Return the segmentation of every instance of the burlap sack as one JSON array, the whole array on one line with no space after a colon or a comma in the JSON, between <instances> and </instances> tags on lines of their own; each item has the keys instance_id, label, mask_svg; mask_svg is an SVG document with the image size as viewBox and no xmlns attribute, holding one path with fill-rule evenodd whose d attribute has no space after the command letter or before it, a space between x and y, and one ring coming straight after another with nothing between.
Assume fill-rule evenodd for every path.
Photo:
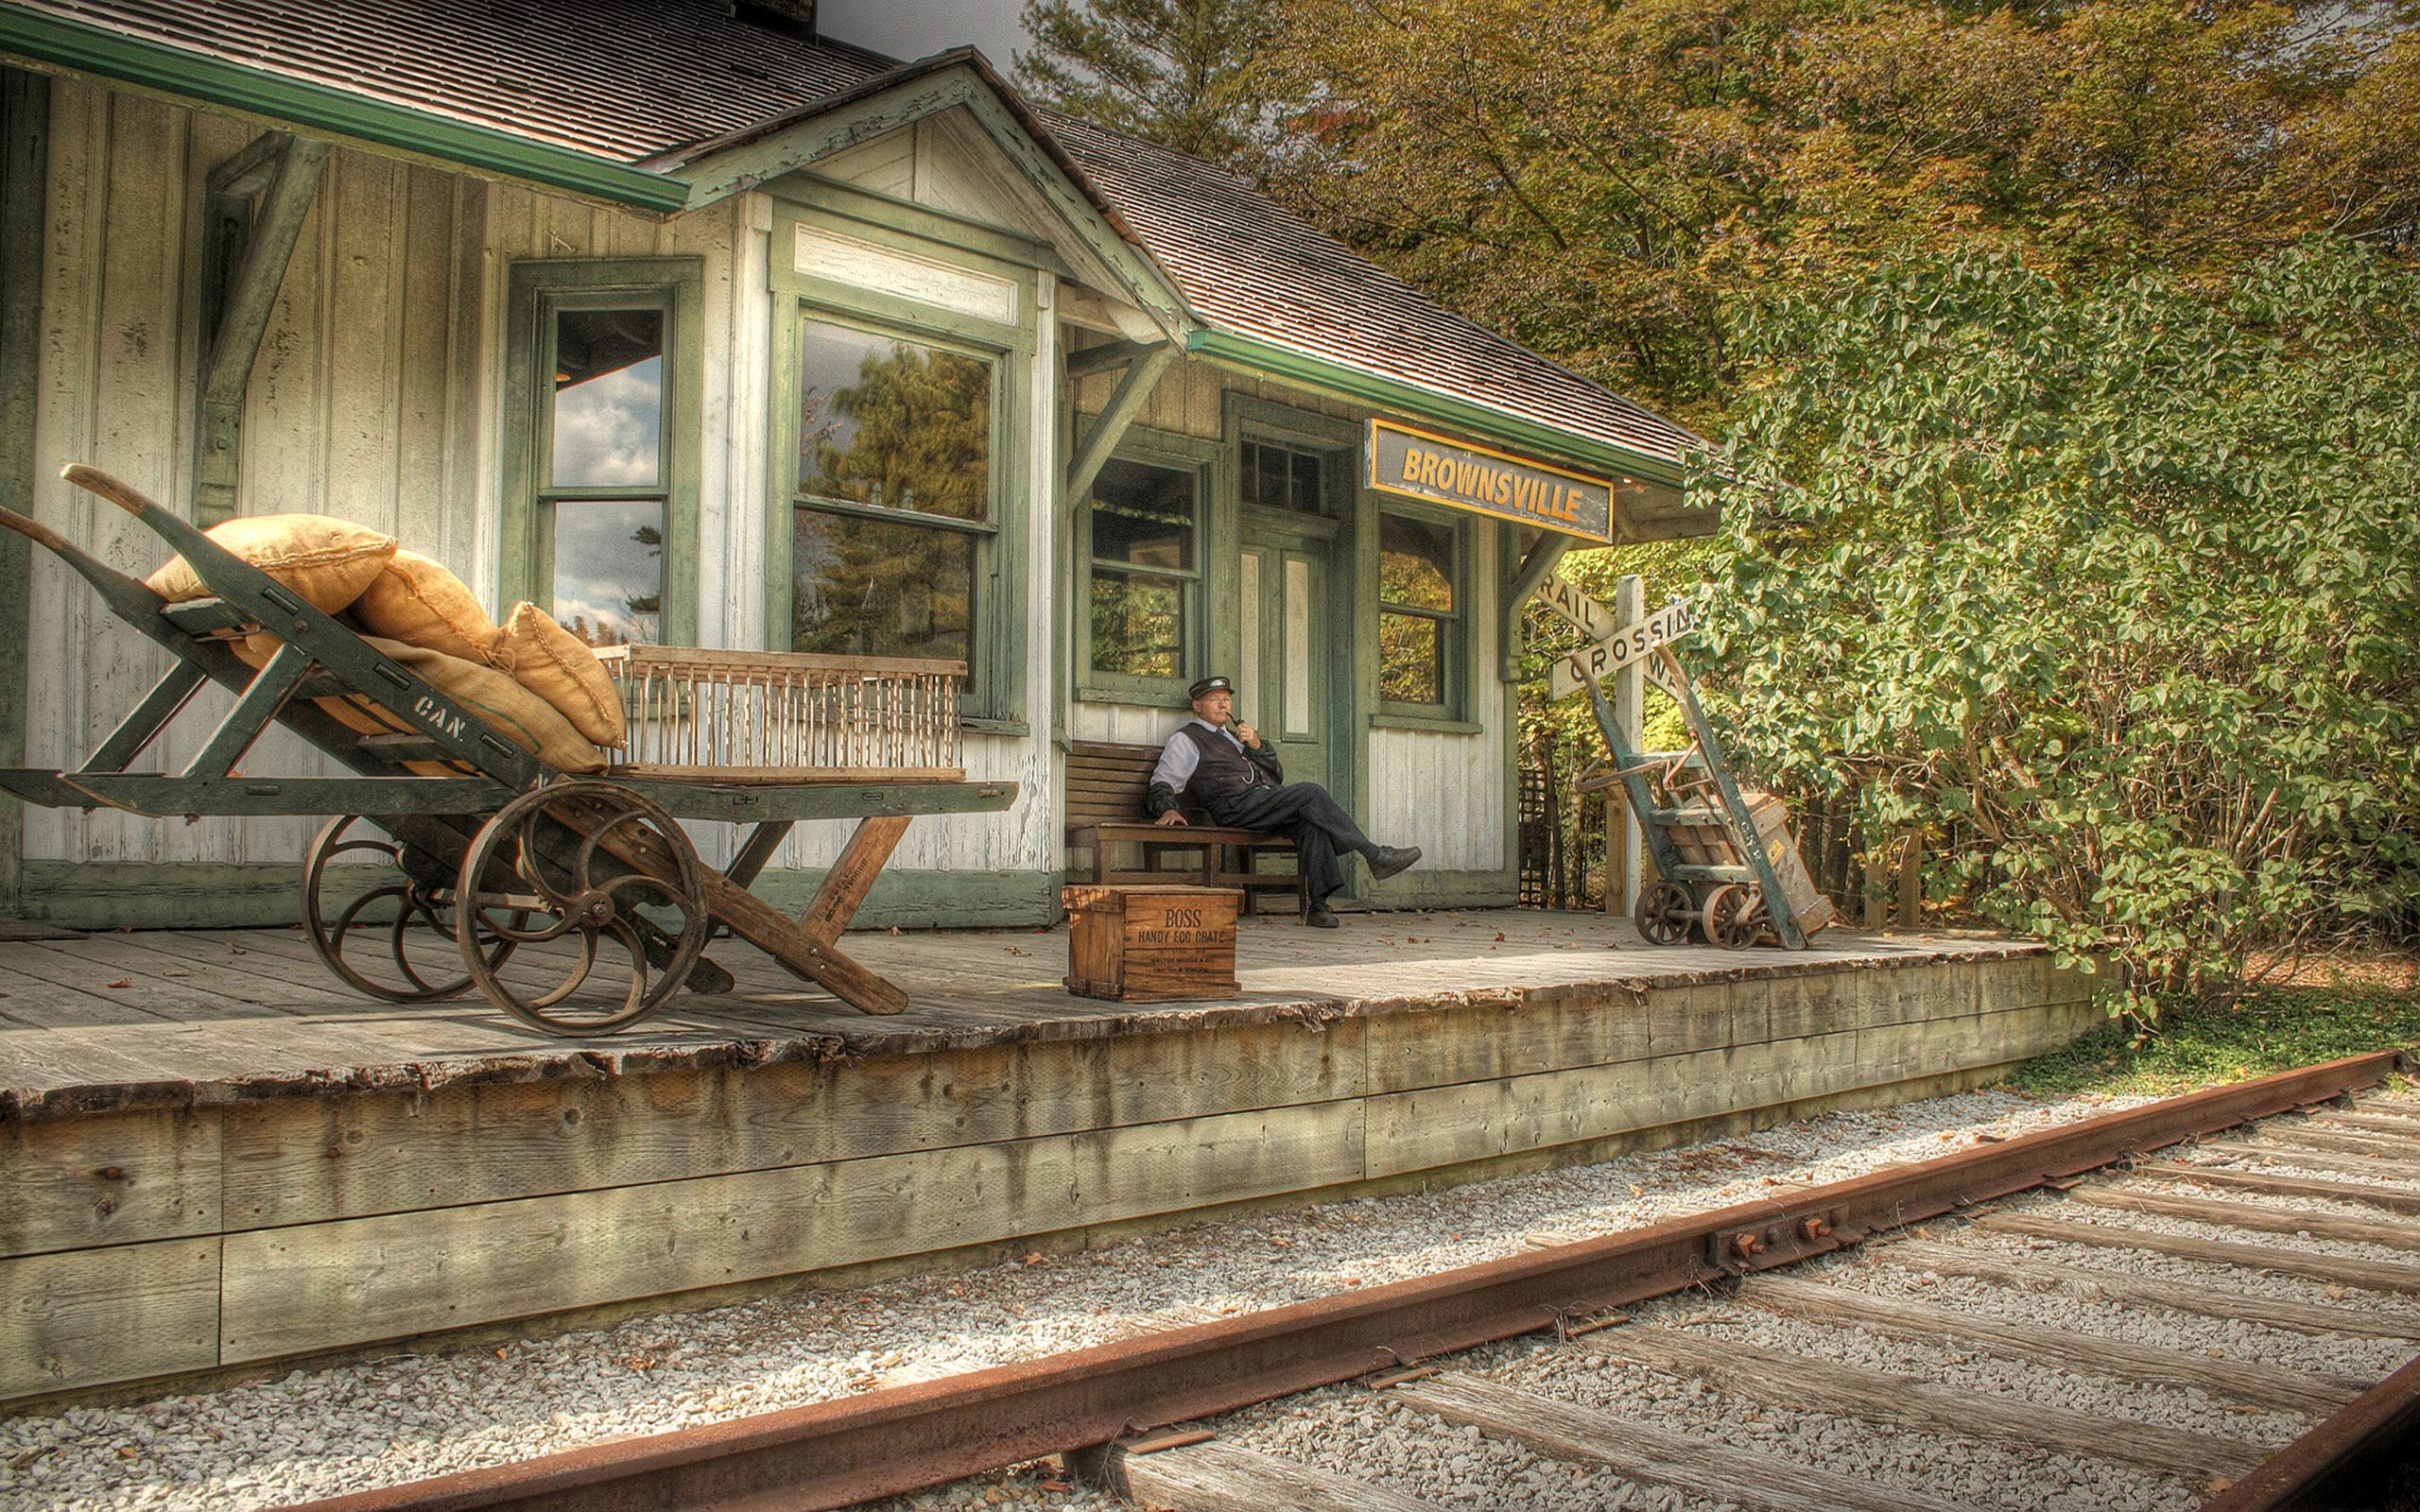
<instances>
[{"instance_id":1,"label":"burlap sack","mask_svg":"<svg viewBox=\"0 0 2420 1512\"><path fill-rule=\"evenodd\" d=\"M364 640L383 654L410 670L502 735L561 771L591 774L605 767L605 756L543 698L500 670L388 638L365 634ZM365 734L416 728L364 696L351 696L318 698L318 706L349 728ZM258 667L276 652L278 643L268 635L255 635L231 643L238 657ZM424 773L445 770L434 764L412 763L409 769Z\"/></svg>"},{"instance_id":2,"label":"burlap sack","mask_svg":"<svg viewBox=\"0 0 2420 1512\"><path fill-rule=\"evenodd\" d=\"M407 549L397 550L352 606L353 616L370 633L434 650L475 662L494 665L503 631L488 617L471 591L441 562Z\"/></svg>"},{"instance_id":3,"label":"burlap sack","mask_svg":"<svg viewBox=\"0 0 2420 1512\"><path fill-rule=\"evenodd\" d=\"M526 601L517 604L506 622L501 644L514 678L566 716L582 735L601 746L618 747L626 737L626 720L618 690L589 646L537 606Z\"/></svg>"},{"instance_id":4,"label":"burlap sack","mask_svg":"<svg viewBox=\"0 0 2420 1512\"><path fill-rule=\"evenodd\" d=\"M205 532L214 542L291 590L323 612L336 613L347 609L384 569L398 548L396 539L349 522L306 513L238 517L219 524ZM213 595L180 554L150 576L146 584L171 604Z\"/></svg>"}]
</instances>

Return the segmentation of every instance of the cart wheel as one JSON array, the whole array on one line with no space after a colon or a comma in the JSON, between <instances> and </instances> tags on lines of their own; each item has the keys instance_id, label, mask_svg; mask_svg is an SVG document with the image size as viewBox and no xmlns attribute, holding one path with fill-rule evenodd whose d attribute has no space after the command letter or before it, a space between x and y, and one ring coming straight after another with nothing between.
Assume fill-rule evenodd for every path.
<instances>
[{"instance_id":1,"label":"cart wheel","mask_svg":"<svg viewBox=\"0 0 2420 1512\"><path fill-rule=\"evenodd\" d=\"M457 942L473 979L491 1001L537 1029L571 1037L622 1028L657 1009L680 990L704 947L711 924L700 862L684 832L665 809L629 788L593 780L551 783L510 801L481 828L462 864L457 893L477 931L518 946L510 976L464 939ZM648 936L659 930L672 944L660 971L649 964ZM601 945L606 959L628 967L607 972L598 988L583 991L599 962Z\"/></svg>"},{"instance_id":2,"label":"cart wheel","mask_svg":"<svg viewBox=\"0 0 2420 1512\"><path fill-rule=\"evenodd\" d=\"M1698 912L1686 887L1669 880L1658 880L1642 891L1634 910L1634 921L1641 936L1651 943L1668 946L1685 943Z\"/></svg>"},{"instance_id":3,"label":"cart wheel","mask_svg":"<svg viewBox=\"0 0 2420 1512\"><path fill-rule=\"evenodd\" d=\"M1754 944L1762 932L1764 921L1760 888L1736 884L1727 884L1713 889L1705 902L1703 919L1705 936L1713 943L1727 950L1743 949Z\"/></svg>"},{"instance_id":4,"label":"cart wheel","mask_svg":"<svg viewBox=\"0 0 2420 1512\"><path fill-rule=\"evenodd\" d=\"M437 1002L458 996L472 987L472 977L460 974L452 886L433 884L394 841L359 816L338 816L321 829L306 850L300 907L312 947L327 969L342 982L368 996L397 1003ZM330 864L346 855L372 864L355 875L380 884L350 894L345 882L350 867ZM493 969L511 954L512 943L489 935L481 947Z\"/></svg>"}]
</instances>

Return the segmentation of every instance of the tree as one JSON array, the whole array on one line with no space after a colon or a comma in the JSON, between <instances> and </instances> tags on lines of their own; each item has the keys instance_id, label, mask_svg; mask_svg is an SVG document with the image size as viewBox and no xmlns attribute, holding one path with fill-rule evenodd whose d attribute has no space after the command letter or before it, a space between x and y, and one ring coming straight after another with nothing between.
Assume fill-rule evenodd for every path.
<instances>
[{"instance_id":1,"label":"tree","mask_svg":"<svg viewBox=\"0 0 2420 1512\"><path fill-rule=\"evenodd\" d=\"M2331 237L2261 260L2222 295L2197 292L2172 277L2135 277L2071 293L2007 255L1910 260L1772 300L1746 328L1742 353L1760 373L1722 447L1695 476L1726 517L1705 620L1738 735L1768 770L1820 788L1861 787L1869 834L1913 824L1950 841L1938 868L1984 915L2049 938L2072 958L2104 948L2135 993L2218 989L2238 979L2248 955L2360 924L2410 940L2420 921L2420 272Z\"/></svg>"},{"instance_id":2,"label":"tree","mask_svg":"<svg viewBox=\"0 0 2420 1512\"><path fill-rule=\"evenodd\" d=\"M1236 161L1265 130L1263 97L1254 75L1277 30L1274 10L1265 0L1028 0L1021 19L1038 45L1014 55L1018 87L1037 102L1213 162Z\"/></svg>"}]
</instances>

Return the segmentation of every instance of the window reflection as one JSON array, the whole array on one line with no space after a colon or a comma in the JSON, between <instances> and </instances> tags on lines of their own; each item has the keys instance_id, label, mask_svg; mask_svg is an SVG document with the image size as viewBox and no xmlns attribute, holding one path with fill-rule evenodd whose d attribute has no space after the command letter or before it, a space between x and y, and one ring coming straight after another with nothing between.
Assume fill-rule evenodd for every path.
<instances>
[{"instance_id":1,"label":"window reflection","mask_svg":"<svg viewBox=\"0 0 2420 1512\"><path fill-rule=\"evenodd\" d=\"M1448 612L1454 609L1453 564L1454 533L1451 527L1388 513L1381 518L1380 598L1388 603Z\"/></svg>"},{"instance_id":2,"label":"window reflection","mask_svg":"<svg viewBox=\"0 0 2420 1512\"><path fill-rule=\"evenodd\" d=\"M654 488L660 484L663 398L664 316L661 310L560 310L556 314L551 483L554 488Z\"/></svg>"},{"instance_id":3,"label":"window reflection","mask_svg":"<svg viewBox=\"0 0 2420 1512\"><path fill-rule=\"evenodd\" d=\"M1185 676L1188 597L1193 591L1198 517L1197 476L1193 471L1115 457L1104 464L1095 482L1091 506L1090 664L1098 672L1176 679Z\"/></svg>"},{"instance_id":4,"label":"window reflection","mask_svg":"<svg viewBox=\"0 0 2420 1512\"><path fill-rule=\"evenodd\" d=\"M1183 676L1184 581L1134 576L1097 568L1093 577L1091 612L1092 663L1097 671L1171 678Z\"/></svg>"},{"instance_id":5,"label":"window reflection","mask_svg":"<svg viewBox=\"0 0 2420 1512\"><path fill-rule=\"evenodd\" d=\"M977 521L990 518L991 363L984 359L819 321L803 320L800 367L799 490L803 494Z\"/></svg>"},{"instance_id":6,"label":"window reflection","mask_svg":"<svg viewBox=\"0 0 2420 1512\"><path fill-rule=\"evenodd\" d=\"M1244 441L1240 450L1240 493L1244 504L1314 513L1322 511L1322 455L1267 442Z\"/></svg>"},{"instance_id":7,"label":"window reflection","mask_svg":"<svg viewBox=\"0 0 2420 1512\"><path fill-rule=\"evenodd\" d=\"M1455 583L1458 533L1452 525L1382 512L1380 529L1379 600L1380 697L1387 702L1443 706L1449 698L1448 660L1457 623Z\"/></svg>"},{"instance_id":8,"label":"window reflection","mask_svg":"<svg viewBox=\"0 0 2420 1512\"><path fill-rule=\"evenodd\" d=\"M1179 570L1191 569L1195 514L1194 482L1192 473L1114 457L1102 466L1093 491L1093 554L1098 558L1130 564Z\"/></svg>"},{"instance_id":9,"label":"window reflection","mask_svg":"<svg viewBox=\"0 0 2420 1512\"><path fill-rule=\"evenodd\" d=\"M658 500L581 500L559 502L554 510L554 611L557 621L592 646L662 641L662 585L663 506Z\"/></svg>"},{"instance_id":10,"label":"window reflection","mask_svg":"<svg viewBox=\"0 0 2420 1512\"><path fill-rule=\"evenodd\" d=\"M1379 619L1380 661L1380 697L1387 701L1430 704L1444 703L1444 625L1439 620L1382 610Z\"/></svg>"},{"instance_id":11,"label":"window reflection","mask_svg":"<svg viewBox=\"0 0 2420 1512\"><path fill-rule=\"evenodd\" d=\"M968 660L976 537L955 531L801 508L794 510L792 644L797 651Z\"/></svg>"}]
</instances>

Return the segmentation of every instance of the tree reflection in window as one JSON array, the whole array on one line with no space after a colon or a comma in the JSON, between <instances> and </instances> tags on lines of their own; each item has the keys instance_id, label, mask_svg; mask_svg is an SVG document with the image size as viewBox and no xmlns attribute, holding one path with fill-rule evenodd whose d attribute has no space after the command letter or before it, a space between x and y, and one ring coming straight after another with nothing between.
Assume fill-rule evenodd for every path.
<instances>
[{"instance_id":1,"label":"tree reflection in window","mask_svg":"<svg viewBox=\"0 0 2420 1512\"><path fill-rule=\"evenodd\" d=\"M977 552L991 519L992 363L986 359L816 320L801 321L799 495L794 510L792 643L797 650L974 660L972 632Z\"/></svg>"},{"instance_id":2,"label":"tree reflection in window","mask_svg":"<svg viewBox=\"0 0 2420 1512\"><path fill-rule=\"evenodd\" d=\"M1090 515L1092 558L1090 616L1091 666L1097 672L1181 679L1187 672L1186 635L1196 572L1197 493L1195 472L1115 457L1104 464L1094 486Z\"/></svg>"},{"instance_id":3,"label":"tree reflection in window","mask_svg":"<svg viewBox=\"0 0 2420 1512\"><path fill-rule=\"evenodd\" d=\"M1387 512L1381 515L1379 581L1380 697L1383 701L1443 707L1449 699L1450 651L1460 626L1456 598L1456 527Z\"/></svg>"}]
</instances>

